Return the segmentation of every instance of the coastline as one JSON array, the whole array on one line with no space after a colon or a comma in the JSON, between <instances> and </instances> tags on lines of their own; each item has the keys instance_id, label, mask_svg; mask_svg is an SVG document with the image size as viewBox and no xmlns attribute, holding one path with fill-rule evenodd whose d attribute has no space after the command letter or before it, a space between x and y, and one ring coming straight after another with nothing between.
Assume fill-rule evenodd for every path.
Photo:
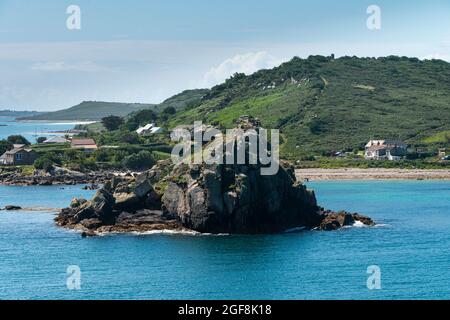
<instances>
[{"instance_id":1,"label":"coastline","mask_svg":"<svg viewBox=\"0 0 450 320\"><path fill-rule=\"evenodd\" d=\"M436 169L396 169L374 168L367 169L353 168L321 169L319 168L310 168L306 169L297 169L295 170L297 178L301 181L313 181L336 180L450 180L450 170Z\"/></svg>"}]
</instances>

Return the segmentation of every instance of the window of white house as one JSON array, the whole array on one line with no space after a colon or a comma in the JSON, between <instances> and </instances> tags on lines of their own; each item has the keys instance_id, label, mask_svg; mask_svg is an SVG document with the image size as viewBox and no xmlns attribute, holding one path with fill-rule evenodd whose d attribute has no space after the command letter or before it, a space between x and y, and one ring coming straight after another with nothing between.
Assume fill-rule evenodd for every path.
<instances>
[{"instance_id":1,"label":"window of white house","mask_svg":"<svg viewBox=\"0 0 450 320\"><path fill-rule=\"evenodd\" d=\"M22 159L22 154L20 153L18 153L14 156L16 156L16 160L19 161L23 160Z\"/></svg>"}]
</instances>

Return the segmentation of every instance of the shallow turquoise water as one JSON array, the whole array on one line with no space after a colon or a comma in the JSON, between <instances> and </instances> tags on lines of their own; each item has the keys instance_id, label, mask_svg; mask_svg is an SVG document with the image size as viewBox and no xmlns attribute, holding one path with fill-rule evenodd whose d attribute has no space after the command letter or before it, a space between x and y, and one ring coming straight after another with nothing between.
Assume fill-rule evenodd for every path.
<instances>
[{"instance_id":1,"label":"shallow turquoise water","mask_svg":"<svg viewBox=\"0 0 450 320\"><path fill-rule=\"evenodd\" d=\"M83 239L76 233L54 227L52 219L55 214L30 212L0 213L0 299L73 299L329 299L385 299L422 298L427 299L450 298L450 182L403 181L375 182L351 182L308 183L315 189L319 202L328 208L356 211L372 216L381 226L373 228L349 228L334 232L319 232L315 231L267 236L246 236L118 235ZM77 187L12 187L0 186L0 206L15 204L24 206L61 207L67 204L73 196L89 196L93 191L84 191ZM69 265L78 265L81 270L81 291L71 291L66 288L66 270ZM370 264L381 267L381 290L367 290L367 268Z\"/></svg>"},{"instance_id":2,"label":"shallow turquoise water","mask_svg":"<svg viewBox=\"0 0 450 320\"><path fill-rule=\"evenodd\" d=\"M35 143L38 136L39 137L44 136L48 138L54 136L59 135L54 131L62 131L66 130L73 129L76 123L77 122L20 122L11 117L6 117L0 116L0 139L4 139L11 135L16 135L20 134L27 138L31 143Z\"/></svg>"}]
</instances>

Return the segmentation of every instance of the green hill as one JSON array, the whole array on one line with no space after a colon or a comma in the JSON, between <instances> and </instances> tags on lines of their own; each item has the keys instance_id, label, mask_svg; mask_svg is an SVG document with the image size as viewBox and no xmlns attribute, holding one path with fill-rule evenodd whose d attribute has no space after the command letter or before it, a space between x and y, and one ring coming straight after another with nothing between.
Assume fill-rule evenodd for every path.
<instances>
[{"instance_id":1,"label":"green hill","mask_svg":"<svg viewBox=\"0 0 450 320\"><path fill-rule=\"evenodd\" d=\"M307 59L295 58L272 70L262 70L250 75L236 74L224 83L214 87L197 103L178 113L169 122L170 127L180 124L191 124L196 120L229 129L240 115L246 114L258 117L266 128L276 128L281 130L283 141L282 152L286 157L359 149L371 138L398 138L411 143L423 144L424 139L450 130L450 64L440 60L422 61L416 58L398 57L368 58L346 57L336 59L332 57L312 56Z\"/></svg>"},{"instance_id":2,"label":"green hill","mask_svg":"<svg viewBox=\"0 0 450 320\"><path fill-rule=\"evenodd\" d=\"M202 99L209 91L208 89L196 89L192 90L186 90L167 99L159 104L152 105L148 108L143 109L150 109L156 113L160 113L169 108L173 108L177 111L183 110L192 106L198 105ZM128 119L135 117L140 118L139 110L131 113L127 115Z\"/></svg>"},{"instance_id":3,"label":"green hill","mask_svg":"<svg viewBox=\"0 0 450 320\"><path fill-rule=\"evenodd\" d=\"M188 108L193 105L198 104L201 100L209 91L208 89L197 89L193 90L186 90L179 94L173 96L167 99L161 103L155 106L155 112L161 112L165 109L169 107L174 107L177 111L183 109Z\"/></svg>"},{"instance_id":4,"label":"green hill","mask_svg":"<svg viewBox=\"0 0 450 320\"><path fill-rule=\"evenodd\" d=\"M53 112L46 113L35 116L18 118L21 120L46 120L50 121L61 120L88 120L97 121L104 117L112 115L123 117L131 113L136 111L153 107L155 105L149 104L125 103L104 102L90 101L85 101L80 104L70 108Z\"/></svg>"}]
</instances>

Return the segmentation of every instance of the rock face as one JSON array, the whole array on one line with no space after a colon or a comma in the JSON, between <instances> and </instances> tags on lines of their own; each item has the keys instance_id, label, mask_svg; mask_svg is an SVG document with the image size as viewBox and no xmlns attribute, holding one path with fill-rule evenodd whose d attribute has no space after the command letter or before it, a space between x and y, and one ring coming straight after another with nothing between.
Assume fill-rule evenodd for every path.
<instances>
[{"instance_id":1,"label":"rock face","mask_svg":"<svg viewBox=\"0 0 450 320\"><path fill-rule=\"evenodd\" d=\"M169 178L167 188L162 198L162 210L168 216L178 218L185 227L202 232L223 233L269 233L278 232L297 226L305 226L311 228L317 226L321 220L320 212L313 192L306 189L303 185L296 183L292 168L283 163L283 168L274 176L260 176L258 166L253 167L238 165L234 166L220 165L198 166L194 168L183 166L176 168L173 176Z\"/></svg>"},{"instance_id":2,"label":"rock face","mask_svg":"<svg viewBox=\"0 0 450 320\"><path fill-rule=\"evenodd\" d=\"M170 159L158 163L154 168L136 177L115 177L101 188L92 200L74 199L70 207L62 210L56 219L57 223L62 226L87 230L91 232L125 231L143 231L167 229L181 230L186 229L207 233L228 233L249 234L282 232L288 229L302 227L309 229L333 230L359 222L368 225L374 224L370 218L351 213L326 211L317 205L315 194L296 180L293 168L286 162L281 162L278 174L265 176L260 174L261 165L239 165L217 164L190 165L184 164L174 166Z\"/></svg>"}]
</instances>

